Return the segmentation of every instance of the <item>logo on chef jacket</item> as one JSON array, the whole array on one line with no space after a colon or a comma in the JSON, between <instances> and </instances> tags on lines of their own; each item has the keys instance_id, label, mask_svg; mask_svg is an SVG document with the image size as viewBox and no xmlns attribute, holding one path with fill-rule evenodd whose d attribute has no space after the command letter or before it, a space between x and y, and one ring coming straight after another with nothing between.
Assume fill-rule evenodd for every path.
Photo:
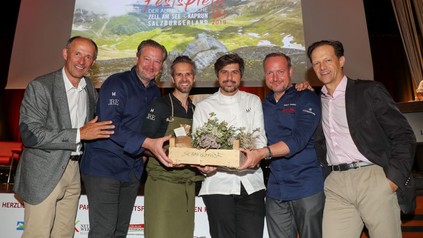
<instances>
[{"instance_id":1,"label":"logo on chef jacket","mask_svg":"<svg viewBox=\"0 0 423 238\"><path fill-rule=\"evenodd\" d=\"M154 113L155 110L153 109L155 108L151 108L149 112L150 113L147 113L146 119L148 120L155 121L156 115Z\"/></svg>"},{"instance_id":2,"label":"logo on chef jacket","mask_svg":"<svg viewBox=\"0 0 423 238\"><path fill-rule=\"evenodd\" d=\"M109 101L108 105L111 106L118 106L119 104L119 99L109 99Z\"/></svg>"},{"instance_id":3,"label":"logo on chef jacket","mask_svg":"<svg viewBox=\"0 0 423 238\"><path fill-rule=\"evenodd\" d=\"M119 99L113 98L109 98L108 106L118 106L119 104ZM116 96L116 92L111 92L111 96L114 97Z\"/></svg>"},{"instance_id":4,"label":"logo on chef jacket","mask_svg":"<svg viewBox=\"0 0 423 238\"><path fill-rule=\"evenodd\" d=\"M147 120L155 121L155 117L156 117L154 114L148 113L146 117Z\"/></svg>"},{"instance_id":5,"label":"logo on chef jacket","mask_svg":"<svg viewBox=\"0 0 423 238\"><path fill-rule=\"evenodd\" d=\"M312 108L310 107L311 108L303 109L303 112L308 113L314 115L316 115Z\"/></svg>"},{"instance_id":6,"label":"logo on chef jacket","mask_svg":"<svg viewBox=\"0 0 423 238\"><path fill-rule=\"evenodd\" d=\"M292 103L288 103L283 105L285 107L282 110L282 112L287 113L295 113L296 111L296 104Z\"/></svg>"},{"instance_id":7,"label":"logo on chef jacket","mask_svg":"<svg viewBox=\"0 0 423 238\"><path fill-rule=\"evenodd\" d=\"M296 109L294 108L284 108L282 111L285 113L295 113L296 111Z\"/></svg>"}]
</instances>

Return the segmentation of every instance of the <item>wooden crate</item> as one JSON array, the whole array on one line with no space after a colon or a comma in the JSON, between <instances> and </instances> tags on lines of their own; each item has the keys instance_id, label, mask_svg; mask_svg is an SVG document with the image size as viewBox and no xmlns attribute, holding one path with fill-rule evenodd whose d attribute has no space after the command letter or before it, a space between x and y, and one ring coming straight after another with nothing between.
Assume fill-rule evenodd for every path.
<instances>
[{"instance_id":1,"label":"wooden crate","mask_svg":"<svg viewBox=\"0 0 423 238\"><path fill-rule=\"evenodd\" d=\"M243 161L241 155L239 148L239 141L234 141L232 150L224 149L199 149L188 147L187 141L180 143L176 142L175 138L171 138L169 142L169 158L176 164L189 164L205 166L206 165L218 166L222 166L232 168L238 168Z\"/></svg>"}]
</instances>

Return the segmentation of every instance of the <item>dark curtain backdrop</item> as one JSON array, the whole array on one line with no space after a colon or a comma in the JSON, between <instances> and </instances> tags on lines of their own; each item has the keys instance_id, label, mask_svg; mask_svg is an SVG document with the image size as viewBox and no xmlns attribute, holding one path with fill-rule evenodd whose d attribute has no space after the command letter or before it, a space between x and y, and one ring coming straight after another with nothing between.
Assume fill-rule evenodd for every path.
<instances>
[{"instance_id":1,"label":"dark curtain backdrop","mask_svg":"<svg viewBox=\"0 0 423 238\"><path fill-rule=\"evenodd\" d=\"M1 113L0 124L2 125L0 128L1 136L0 140L16 141L20 141L19 126L18 128L19 118L19 111L21 102L23 98L24 90L5 90L2 94L2 100L3 100Z\"/></svg>"},{"instance_id":2,"label":"dark curtain backdrop","mask_svg":"<svg viewBox=\"0 0 423 238\"><path fill-rule=\"evenodd\" d=\"M8 14L7 20L2 21L2 26L0 30L0 103L0 140L13 140L15 141L20 140L17 126L18 112L22 98L23 90L19 90L22 92L17 92L14 90L5 90L6 82L7 84L8 73L14 38L15 30L19 12L20 0L14 0L3 6L4 9Z\"/></svg>"}]
</instances>

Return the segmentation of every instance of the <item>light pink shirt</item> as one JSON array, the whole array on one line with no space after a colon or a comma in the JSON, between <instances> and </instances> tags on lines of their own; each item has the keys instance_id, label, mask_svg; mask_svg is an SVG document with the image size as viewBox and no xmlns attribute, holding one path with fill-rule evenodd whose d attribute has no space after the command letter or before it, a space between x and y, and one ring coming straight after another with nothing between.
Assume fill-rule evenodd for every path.
<instances>
[{"instance_id":1,"label":"light pink shirt","mask_svg":"<svg viewBox=\"0 0 423 238\"><path fill-rule=\"evenodd\" d=\"M322 103L322 125L326 141L327 153L327 161L329 165L335 165L360 161L371 162L363 156L358 150L350 134L346 115L345 96L347 82L347 78L345 75L344 77L337 87L332 96L328 94L328 90L324 85L322 88L322 93L321 97Z\"/></svg>"}]
</instances>

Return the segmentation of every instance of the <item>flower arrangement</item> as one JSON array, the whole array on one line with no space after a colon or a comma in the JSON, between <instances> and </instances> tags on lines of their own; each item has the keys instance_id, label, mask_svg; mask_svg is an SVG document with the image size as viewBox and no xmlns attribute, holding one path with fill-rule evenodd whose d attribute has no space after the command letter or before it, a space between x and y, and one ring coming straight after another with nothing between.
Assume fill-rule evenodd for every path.
<instances>
[{"instance_id":1,"label":"flower arrangement","mask_svg":"<svg viewBox=\"0 0 423 238\"><path fill-rule=\"evenodd\" d=\"M216 118L216 114L212 112L209 119L203 126L198 128L192 135L192 141L193 147L201 149L232 149L232 144L234 140L239 140L241 148L250 149L254 149L255 147L256 140L259 136L254 134L260 131L260 128L257 128L251 132L246 132L244 127L236 128L232 126L228 126L228 123L225 121L220 121Z\"/></svg>"}]
</instances>

